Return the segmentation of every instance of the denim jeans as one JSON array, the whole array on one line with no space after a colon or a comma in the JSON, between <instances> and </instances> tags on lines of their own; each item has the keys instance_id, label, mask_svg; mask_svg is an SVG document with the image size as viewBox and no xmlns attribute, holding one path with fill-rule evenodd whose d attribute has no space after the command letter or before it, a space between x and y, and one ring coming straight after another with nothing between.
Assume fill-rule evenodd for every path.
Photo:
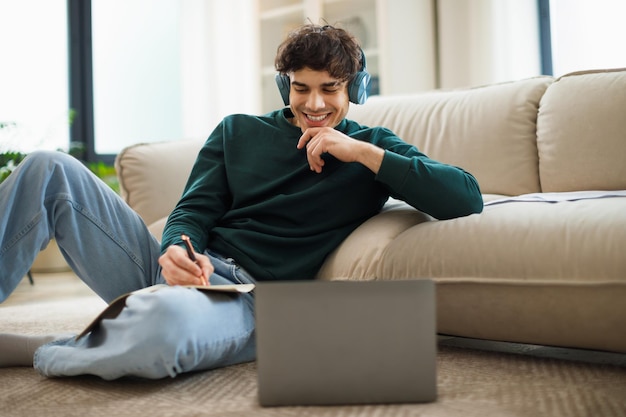
<instances>
[{"instance_id":1,"label":"denim jeans","mask_svg":"<svg viewBox=\"0 0 626 417\"><path fill-rule=\"evenodd\" d=\"M59 152L34 152L25 159L0 187L0 301L6 299L28 270L38 252L54 238L68 263L78 276L108 303L122 294L164 282L158 266L160 246L137 214L117 195L74 158ZM252 294L208 294L182 287L166 287L155 292L134 294L127 299L126 306L117 318L103 321L97 329L78 341L73 338L57 341L40 347L35 355L35 368L45 376L63 376L91 374L107 379L129 376L160 378L185 372L209 369L255 359L254 310ZM254 283L253 278L231 260L209 252L216 272L210 277L211 284Z\"/></svg>"}]
</instances>

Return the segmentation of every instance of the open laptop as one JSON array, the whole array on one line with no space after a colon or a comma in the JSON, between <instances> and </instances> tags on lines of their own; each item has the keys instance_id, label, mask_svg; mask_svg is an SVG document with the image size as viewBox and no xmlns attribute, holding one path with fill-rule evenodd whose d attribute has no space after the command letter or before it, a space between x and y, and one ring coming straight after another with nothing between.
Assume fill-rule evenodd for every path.
<instances>
[{"instance_id":1,"label":"open laptop","mask_svg":"<svg viewBox=\"0 0 626 417\"><path fill-rule=\"evenodd\" d=\"M436 343L435 286L432 280L404 280L400 281L332 281L265 282L256 284L256 296L258 393L260 404L264 406L297 405L325 405L426 402L436 400Z\"/></svg>"}]
</instances>

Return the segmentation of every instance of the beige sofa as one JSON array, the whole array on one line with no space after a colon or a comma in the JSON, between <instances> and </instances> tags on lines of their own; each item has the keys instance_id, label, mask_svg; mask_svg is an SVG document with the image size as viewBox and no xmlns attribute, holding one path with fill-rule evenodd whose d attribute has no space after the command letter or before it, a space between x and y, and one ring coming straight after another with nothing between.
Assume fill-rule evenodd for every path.
<instances>
[{"instance_id":1,"label":"beige sofa","mask_svg":"<svg viewBox=\"0 0 626 417\"><path fill-rule=\"evenodd\" d=\"M331 254L320 271L318 279L386 280L431 277L437 282L438 333L503 341L626 352L626 194L626 164L626 69L574 73L557 79L542 77L463 90L432 92L414 95L371 98L365 106L354 106L347 116L369 126L384 125L433 158L465 168L477 177L487 204L482 214L439 222L398 201L389 201L383 212L363 224ZM116 162L124 199L141 215L154 233L159 237L166 217L176 202L203 140L184 141L130 146L119 155ZM580 191L599 191L584 195ZM505 198L529 194L524 198ZM542 197L552 202L535 200Z\"/></svg>"}]
</instances>

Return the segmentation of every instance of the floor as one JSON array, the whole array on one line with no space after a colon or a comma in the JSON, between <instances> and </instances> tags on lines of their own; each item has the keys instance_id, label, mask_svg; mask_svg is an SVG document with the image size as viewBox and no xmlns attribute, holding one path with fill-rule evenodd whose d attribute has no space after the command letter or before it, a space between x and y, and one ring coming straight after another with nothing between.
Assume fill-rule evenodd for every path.
<instances>
[{"instance_id":1,"label":"floor","mask_svg":"<svg viewBox=\"0 0 626 417\"><path fill-rule=\"evenodd\" d=\"M94 294L73 272L56 272L54 273L37 273L33 274L34 285L31 285L27 277L23 279L15 290L0 306L0 308L13 305L22 304L35 304L41 301L47 301L59 299L69 299L82 296L93 296Z\"/></svg>"},{"instance_id":2,"label":"floor","mask_svg":"<svg viewBox=\"0 0 626 417\"><path fill-rule=\"evenodd\" d=\"M626 354L554 347L515 343L500 342L440 335L437 342L442 345L490 351L505 352L533 356L586 362L600 364L608 364L626 367ZM15 290L4 303L0 304L0 308L13 305L35 304L41 301L46 301L58 299L69 299L79 297L90 297L95 294L71 272L58 272L54 273L39 273L33 275L34 285L30 284L26 276Z\"/></svg>"}]
</instances>

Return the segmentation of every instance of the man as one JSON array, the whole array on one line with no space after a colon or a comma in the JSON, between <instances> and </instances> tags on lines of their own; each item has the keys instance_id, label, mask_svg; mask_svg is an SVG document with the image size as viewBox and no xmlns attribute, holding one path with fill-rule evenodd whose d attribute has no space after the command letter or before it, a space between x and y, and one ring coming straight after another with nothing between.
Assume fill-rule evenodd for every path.
<instances>
[{"instance_id":1,"label":"man","mask_svg":"<svg viewBox=\"0 0 626 417\"><path fill-rule=\"evenodd\" d=\"M79 163L62 154L36 153L27 158L0 188L0 264L9 276L0 281L3 300L18 283L38 251L53 236L76 273L107 302L124 293L160 283L171 285L156 292L132 294L118 318L107 320L83 339L0 335L0 348L5 366L31 364L34 349L34 367L45 376L93 374L109 380L127 375L157 378L255 360L253 294L234 296L202 293L179 285L211 283L250 283L267 280L312 279L328 253L364 221L379 212L390 195L442 220L481 212L483 205L477 181L462 169L433 161L386 129L365 127L346 119L350 100L362 103L367 79L364 56L355 39L344 30L328 26L306 25L290 34L279 48L276 60L279 88L288 107L263 116L231 115L218 125L200 151L182 197L168 220L160 246L133 210L91 176ZM191 261L180 238L184 234L191 238L197 262Z\"/></svg>"}]
</instances>

